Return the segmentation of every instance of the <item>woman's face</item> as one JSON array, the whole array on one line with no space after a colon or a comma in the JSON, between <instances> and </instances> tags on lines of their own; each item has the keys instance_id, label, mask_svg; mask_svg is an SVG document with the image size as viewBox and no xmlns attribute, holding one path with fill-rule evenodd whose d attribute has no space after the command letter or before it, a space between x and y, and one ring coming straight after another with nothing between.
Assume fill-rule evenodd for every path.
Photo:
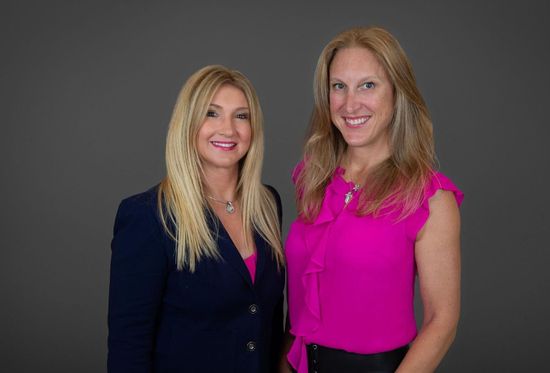
<instances>
[{"instance_id":1,"label":"woman's face","mask_svg":"<svg viewBox=\"0 0 550 373\"><path fill-rule=\"evenodd\" d=\"M343 48L336 52L329 69L329 82L330 88L329 97L331 118L334 125L338 128L349 147L368 149L376 151L389 151L388 128L393 116L394 106L394 96L393 87L382 65L370 50L360 47Z\"/></svg>"},{"instance_id":2,"label":"woman's face","mask_svg":"<svg viewBox=\"0 0 550 373\"><path fill-rule=\"evenodd\" d=\"M245 95L240 89L226 83L220 87L213 97L208 109L206 117L198 132L197 139L197 148L205 171L211 171L217 169L238 168L238 163L245 155L249 149L251 140L251 128L249 107Z\"/></svg>"}]
</instances>

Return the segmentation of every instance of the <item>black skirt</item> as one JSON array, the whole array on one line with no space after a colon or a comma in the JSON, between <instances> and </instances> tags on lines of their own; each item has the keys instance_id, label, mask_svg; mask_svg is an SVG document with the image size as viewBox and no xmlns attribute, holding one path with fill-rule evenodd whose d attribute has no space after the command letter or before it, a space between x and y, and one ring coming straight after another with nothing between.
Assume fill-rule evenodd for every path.
<instances>
[{"instance_id":1,"label":"black skirt","mask_svg":"<svg viewBox=\"0 0 550 373\"><path fill-rule=\"evenodd\" d=\"M308 369L309 373L390 373L396 370L408 351L408 345L394 350L380 353L370 354L358 354L330 348L314 344L307 345Z\"/></svg>"}]
</instances>

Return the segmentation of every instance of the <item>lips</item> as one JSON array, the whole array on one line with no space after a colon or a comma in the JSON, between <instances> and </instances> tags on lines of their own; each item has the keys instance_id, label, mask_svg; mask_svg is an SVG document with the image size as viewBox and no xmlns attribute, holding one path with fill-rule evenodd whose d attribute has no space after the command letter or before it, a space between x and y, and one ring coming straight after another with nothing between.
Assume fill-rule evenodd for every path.
<instances>
[{"instance_id":1,"label":"lips","mask_svg":"<svg viewBox=\"0 0 550 373\"><path fill-rule=\"evenodd\" d=\"M210 141L210 142L214 147L227 151L232 150L236 147L237 143L236 142L218 141Z\"/></svg>"},{"instance_id":2,"label":"lips","mask_svg":"<svg viewBox=\"0 0 550 373\"><path fill-rule=\"evenodd\" d=\"M370 118L372 116L361 116L359 117L343 117L344 120L347 126L350 127L355 128L363 126Z\"/></svg>"}]
</instances>

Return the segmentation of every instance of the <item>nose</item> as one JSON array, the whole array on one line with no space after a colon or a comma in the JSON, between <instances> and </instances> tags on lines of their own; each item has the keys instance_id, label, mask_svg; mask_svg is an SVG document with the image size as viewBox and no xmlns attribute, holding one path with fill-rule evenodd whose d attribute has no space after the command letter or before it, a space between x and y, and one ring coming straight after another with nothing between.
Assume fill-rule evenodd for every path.
<instances>
[{"instance_id":1,"label":"nose","mask_svg":"<svg viewBox=\"0 0 550 373\"><path fill-rule=\"evenodd\" d=\"M226 117L222 118L221 125L219 129L220 136L221 135L226 137L230 137L234 135L235 131L235 124L233 118L228 116L224 116Z\"/></svg>"},{"instance_id":2,"label":"nose","mask_svg":"<svg viewBox=\"0 0 550 373\"><path fill-rule=\"evenodd\" d=\"M360 106L360 104L356 96L356 94L353 90L349 90L346 94L345 101L345 109L347 113L354 113Z\"/></svg>"}]
</instances>

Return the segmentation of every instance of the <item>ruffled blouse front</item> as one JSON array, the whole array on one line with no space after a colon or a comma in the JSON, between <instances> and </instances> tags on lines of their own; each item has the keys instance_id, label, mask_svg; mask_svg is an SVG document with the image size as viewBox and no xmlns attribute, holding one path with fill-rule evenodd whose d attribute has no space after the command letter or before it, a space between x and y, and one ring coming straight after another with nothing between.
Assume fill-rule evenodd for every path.
<instances>
[{"instance_id":1,"label":"ruffled blouse front","mask_svg":"<svg viewBox=\"0 0 550 373\"><path fill-rule=\"evenodd\" d=\"M415 274L414 245L416 236L429 216L429 199L438 189L449 190L453 192L459 205L464 196L450 180L440 173L435 173L425 192L424 202L413 214L398 222L393 214L377 217L356 215L358 196L352 191L354 184L344 181L342 168L338 168L326 189L320 212L313 223L307 223L299 218L291 225L285 246L287 260L289 313L291 324L290 332L296 337L288 355L288 360L299 373L307 373L306 343L314 343L351 352L367 354L391 350L410 343L417 333L414 315L414 282ZM346 195L350 191L353 196L349 203L345 203Z\"/></svg>"}]
</instances>

